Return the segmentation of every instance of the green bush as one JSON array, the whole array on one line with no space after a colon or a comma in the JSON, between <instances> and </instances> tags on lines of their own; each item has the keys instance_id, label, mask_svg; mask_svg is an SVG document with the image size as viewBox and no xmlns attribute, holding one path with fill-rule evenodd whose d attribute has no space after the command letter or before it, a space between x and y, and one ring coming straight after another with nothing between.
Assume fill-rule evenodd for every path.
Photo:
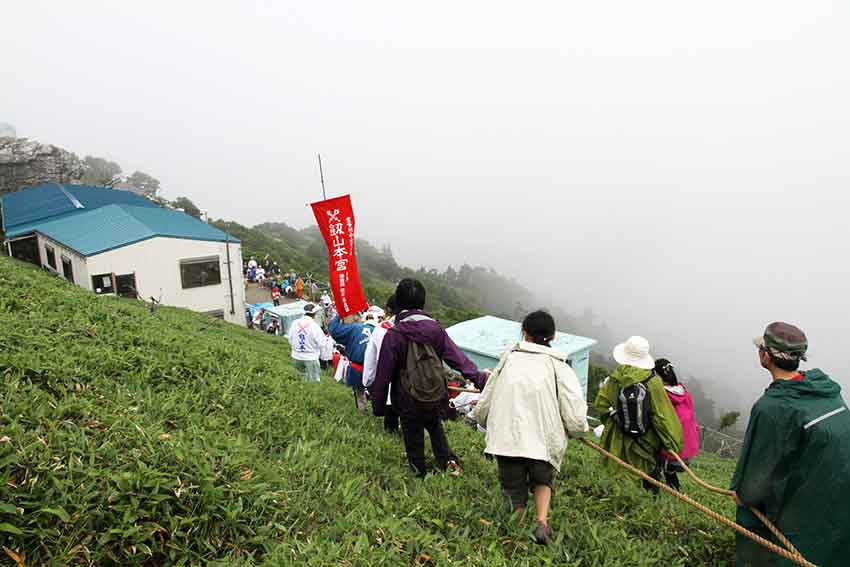
<instances>
[{"instance_id":1,"label":"green bush","mask_svg":"<svg viewBox=\"0 0 850 567\"><path fill-rule=\"evenodd\" d=\"M321 385L304 384L293 370L285 341L182 310L162 307L152 314L143 305L127 300L97 296L4 257L0 264L0 543L35 565L386 565L565 565L578 566L721 565L731 561L733 536L708 519L664 496L653 500L634 481L606 470L596 455L575 443L569 447L554 506L555 541L548 549L532 545L529 525L514 525L506 500L500 495L494 463L483 459L483 436L461 423L448 423L448 436L463 459L466 474L456 479L436 473L419 482L407 469L400 439L384 434L378 420L357 415L349 391L326 377ZM697 470L709 480L722 485L730 476L730 463L709 458L697 462ZM720 497L699 494L711 506L731 516L733 507Z\"/></svg>"}]
</instances>

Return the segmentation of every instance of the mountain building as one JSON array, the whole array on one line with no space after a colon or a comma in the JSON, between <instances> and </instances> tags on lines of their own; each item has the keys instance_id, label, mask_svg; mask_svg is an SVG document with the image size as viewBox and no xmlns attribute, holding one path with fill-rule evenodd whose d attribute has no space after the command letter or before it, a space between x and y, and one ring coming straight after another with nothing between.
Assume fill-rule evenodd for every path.
<instances>
[{"instance_id":1,"label":"mountain building","mask_svg":"<svg viewBox=\"0 0 850 567\"><path fill-rule=\"evenodd\" d=\"M23 189L0 197L0 210L7 252L12 257L35 264L99 295L116 295L148 299L153 298L162 303L202 312L239 324L244 323L244 291L241 244L238 239L182 212L167 210L133 192L78 185L48 183Z\"/></svg>"}]
</instances>

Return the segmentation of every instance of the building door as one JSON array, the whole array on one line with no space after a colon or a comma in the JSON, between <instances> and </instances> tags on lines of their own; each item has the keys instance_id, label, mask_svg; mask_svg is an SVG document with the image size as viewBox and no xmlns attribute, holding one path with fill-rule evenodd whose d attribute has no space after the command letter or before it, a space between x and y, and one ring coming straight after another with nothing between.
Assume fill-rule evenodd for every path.
<instances>
[{"instance_id":1,"label":"building door","mask_svg":"<svg viewBox=\"0 0 850 567\"><path fill-rule=\"evenodd\" d=\"M63 256L61 257L62 267L62 271L63 275L66 279L72 283L74 283L74 278L72 262L69 258Z\"/></svg>"},{"instance_id":2,"label":"building door","mask_svg":"<svg viewBox=\"0 0 850 567\"><path fill-rule=\"evenodd\" d=\"M41 267L41 259L38 244L38 240L36 236L32 236L26 238L10 241L10 255L16 259L34 264Z\"/></svg>"}]
</instances>

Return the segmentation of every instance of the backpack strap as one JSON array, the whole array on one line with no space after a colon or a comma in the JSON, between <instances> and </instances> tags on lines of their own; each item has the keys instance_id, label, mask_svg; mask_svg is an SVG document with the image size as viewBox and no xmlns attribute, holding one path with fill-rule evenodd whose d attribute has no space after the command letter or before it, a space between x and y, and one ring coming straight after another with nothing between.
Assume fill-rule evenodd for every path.
<instances>
[{"instance_id":1,"label":"backpack strap","mask_svg":"<svg viewBox=\"0 0 850 567\"><path fill-rule=\"evenodd\" d=\"M641 443L640 438L634 438L634 440L638 446L646 452L652 455L654 454L656 458L656 468L653 472L653 474L657 471L659 467L658 460L664 447L659 448L658 452L654 453L651 449L645 446ZM648 383L651 379L657 375L654 369L652 369L649 376L644 380L639 383L646 385L647 390L647 394L650 398L650 405L651 403L651 395L649 391ZM650 426L654 429L654 425L650 422Z\"/></svg>"}]
</instances>

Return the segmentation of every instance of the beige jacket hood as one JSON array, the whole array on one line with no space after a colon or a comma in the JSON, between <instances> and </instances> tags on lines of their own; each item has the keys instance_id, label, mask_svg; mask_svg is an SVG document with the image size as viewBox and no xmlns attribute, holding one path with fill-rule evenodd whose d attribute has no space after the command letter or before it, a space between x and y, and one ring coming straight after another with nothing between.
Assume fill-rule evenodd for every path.
<instances>
[{"instance_id":1,"label":"beige jacket hood","mask_svg":"<svg viewBox=\"0 0 850 567\"><path fill-rule=\"evenodd\" d=\"M548 347L523 341L518 343L506 352L486 384L481 400L469 415L486 429L486 453L495 455L528 458L549 462L559 471L567 443L567 432L578 434L588 431L587 406L576 373L566 364L566 356Z\"/></svg>"}]
</instances>

